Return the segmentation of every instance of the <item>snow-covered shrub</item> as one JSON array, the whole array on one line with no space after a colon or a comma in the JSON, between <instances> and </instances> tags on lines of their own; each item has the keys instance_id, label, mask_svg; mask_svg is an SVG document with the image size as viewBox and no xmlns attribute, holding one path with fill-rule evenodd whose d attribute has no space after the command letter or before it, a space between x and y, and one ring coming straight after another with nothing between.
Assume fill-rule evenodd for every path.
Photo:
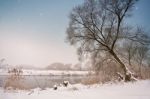
<instances>
[{"instance_id":1,"label":"snow-covered shrub","mask_svg":"<svg viewBox=\"0 0 150 99\"><path fill-rule=\"evenodd\" d=\"M63 83L63 86L67 87L69 83L69 81L63 81L62 85Z\"/></svg>"},{"instance_id":2,"label":"snow-covered shrub","mask_svg":"<svg viewBox=\"0 0 150 99\"><path fill-rule=\"evenodd\" d=\"M58 88L57 84L56 86L55 84L53 87L54 90L57 90Z\"/></svg>"}]
</instances>

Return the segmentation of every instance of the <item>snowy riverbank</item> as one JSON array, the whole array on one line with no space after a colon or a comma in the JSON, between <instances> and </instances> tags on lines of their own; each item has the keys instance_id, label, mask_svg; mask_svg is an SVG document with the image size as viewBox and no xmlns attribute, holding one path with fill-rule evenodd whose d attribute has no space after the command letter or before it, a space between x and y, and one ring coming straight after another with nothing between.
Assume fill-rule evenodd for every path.
<instances>
[{"instance_id":1,"label":"snowy riverbank","mask_svg":"<svg viewBox=\"0 0 150 99\"><path fill-rule=\"evenodd\" d=\"M15 91L4 91L1 87L0 92L0 99L150 99L150 80L146 80L144 81L139 81L131 83L132 82L128 83L110 84L99 85L85 86L80 84L72 85L68 85L70 86L66 88L64 87L59 87L58 90L53 90L52 88L48 88L45 90L41 90L37 88L29 91L20 91L20 90L13 92Z\"/></svg>"}]
</instances>

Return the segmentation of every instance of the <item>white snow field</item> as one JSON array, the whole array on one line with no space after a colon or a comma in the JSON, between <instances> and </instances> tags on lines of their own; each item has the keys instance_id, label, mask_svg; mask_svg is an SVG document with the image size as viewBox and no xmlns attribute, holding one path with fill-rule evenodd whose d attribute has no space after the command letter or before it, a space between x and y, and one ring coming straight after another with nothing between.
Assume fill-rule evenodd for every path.
<instances>
[{"instance_id":1,"label":"white snow field","mask_svg":"<svg viewBox=\"0 0 150 99\"><path fill-rule=\"evenodd\" d=\"M110 84L112 83L106 84L101 85L103 84L89 86L85 86L80 84L72 85L68 85L70 86L66 88L64 87L58 87L58 90L53 90L52 88L50 89L48 88L44 90L41 90L38 88L28 91L19 91L21 90L15 91L4 91L1 87L0 92L0 99L150 99L150 80L144 80L146 81L141 81L126 83Z\"/></svg>"}]
</instances>

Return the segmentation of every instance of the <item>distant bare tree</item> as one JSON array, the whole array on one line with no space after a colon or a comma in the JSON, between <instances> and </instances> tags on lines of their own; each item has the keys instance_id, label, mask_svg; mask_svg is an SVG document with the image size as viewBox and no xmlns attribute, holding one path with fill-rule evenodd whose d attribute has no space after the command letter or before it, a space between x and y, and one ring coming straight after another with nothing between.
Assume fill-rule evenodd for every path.
<instances>
[{"instance_id":1,"label":"distant bare tree","mask_svg":"<svg viewBox=\"0 0 150 99\"><path fill-rule=\"evenodd\" d=\"M137 46L135 42L129 41L127 41L125 42L123 47L127 55L125 56L127 56L128 64L131 66L132 65L131 60L133 60L137 50Z\"/></svg>"},{"instance_id":2,"label":"distant bare tree","mask_svg":"<svg viewBox=\"0 0 150 99\"><path fill-rule=\"evenodd\" d=\"M134 41L142 43L142 38L139 42L139 38L143 37L138 35L144 35L141 33L137 33L135 30L133 34L133 31L126 29L123 23L126 17L131 16L130 12L131 12L134 5L137 1L138 0L85 0L84 4L78 6L73 9L70 15L70 21L69 26L67 29L67 37L68 43L69 41L71 45L76 45L78 48L78 54L82 56L89 53L90 54L95 54L95 57L99 55L103 56L108 54L112 56L120 65L120 66L124 72L125 80L126 81L132 80L131 79L131 74L128 69L122 61L118 56L116 52L116 48L118 48L121 42L126 39L134 40Z\"/></svg>"},{"instance_id":3,"label":"distant bare tree","mask_svg":"<svg viewBox=\"0 0 150 99\"><path fill-rule=\"evenodd\" d=\"M148 54L149 50L148 46L142 45L138 47L136 55L136 59L139 65L139 66L140 75L142 71L141 67L142 69L143 63L148 57Z\"/></svg>"},{"instance_id":4,"label":"distant bare tree","mask_svg":"<svg viewBox=\"0 0 150 99\"><path fill-rule=\"evenodd\" d=\"M143 63L144 59L148 58L147 57L148 52L149 50L147 46L142 45L138 47L137 52L137 57L136 55L139 65L141 66Z\"/></svg>"},{"instance_id":5,"label":"distant bare tree","mask_svg":"<svg viewBox=\"0 0 150 99\"><path fill-rule=\"evenodd\" d=\"M5 60L5 58L1 58L3 59L0 59L0 68L1 68L3 63Z\"/></svg>"}]
</instances>

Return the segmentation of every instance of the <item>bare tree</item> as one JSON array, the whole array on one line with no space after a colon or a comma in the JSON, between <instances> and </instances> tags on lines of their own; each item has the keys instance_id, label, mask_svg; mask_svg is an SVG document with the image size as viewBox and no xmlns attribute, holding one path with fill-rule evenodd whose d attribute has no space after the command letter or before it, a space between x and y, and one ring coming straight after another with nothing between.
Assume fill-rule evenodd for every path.
<instances>
[{"instance_id":1,"label":"bare tree","mask_svg":"<svg viewBox=\"0 0 150 99\"><path fill-rule=\"evenodd\" d=\"M139 72L141 76L143 63L148 57L148 54L149 50L148 46L142 45L140 47L139 45L137 51L136 55L136 59L139 65Z\"/></svg>"},{"instance_id":2,"label":"bare tree","mask_svg":"<svg viewBox=\"0 0 150 99\"><path fill-rule=\"evenodd\" d=\"M139 63L139 66L143 66L142 65L145 58L146 60L147 56L149 50L147 46L142 45L138 47L137 51L137 55L136 55L138 63Z\"/></svg>"},{"instance_id":3,"label":"bare tree","mask_svg":"<svg viewBox=\"0 0 150 99\"><path fill-rule=\"evenodd\" d=\"M129 65L132 66L132 62L131 62L134 58L135 54L136 56L137 48L137 44L134 42L130 41L126 41L124 44L123 48L126 53L127 58L128 62Z\"/></svg>"},{"instance_id":4,"label":"bare tree","mask_svg":"<svg viewBox=\"0 0 150 99\"><path fill-rule=\"evenodd\" d=\"M0 68L1 68L3 63L5 60L5 58L1 58L3 59L0 59Z\"/></svg>"},{"instance_id":5,"label":"bare tree","mask_svg":"<svg viewBox=\"0 0 150 99\"><path fill-rule=\"evenodd\" d=\"M80 55L84 55L88 53L92 54L96 54L94 55L97 56L100 54L103 56L107 54L110 54L120 65L120 66L124 72L126 82L132 78L128 76L131 74L128 69L122 61L118 56L116 52L116 48L120 46L121 41L125 39L128 39L136 41L138 36L136 32L135 35L126 29L123 23L126 17L130 16L130 12L131 12L134 5L137 1L138 0L85 0L84 4L78 6L73 9L70 15L70 21L69 26L67 29L67 39L70 43L72 45L76 45L78 48L78 54Z\"/></svg>"}]
</instances>

